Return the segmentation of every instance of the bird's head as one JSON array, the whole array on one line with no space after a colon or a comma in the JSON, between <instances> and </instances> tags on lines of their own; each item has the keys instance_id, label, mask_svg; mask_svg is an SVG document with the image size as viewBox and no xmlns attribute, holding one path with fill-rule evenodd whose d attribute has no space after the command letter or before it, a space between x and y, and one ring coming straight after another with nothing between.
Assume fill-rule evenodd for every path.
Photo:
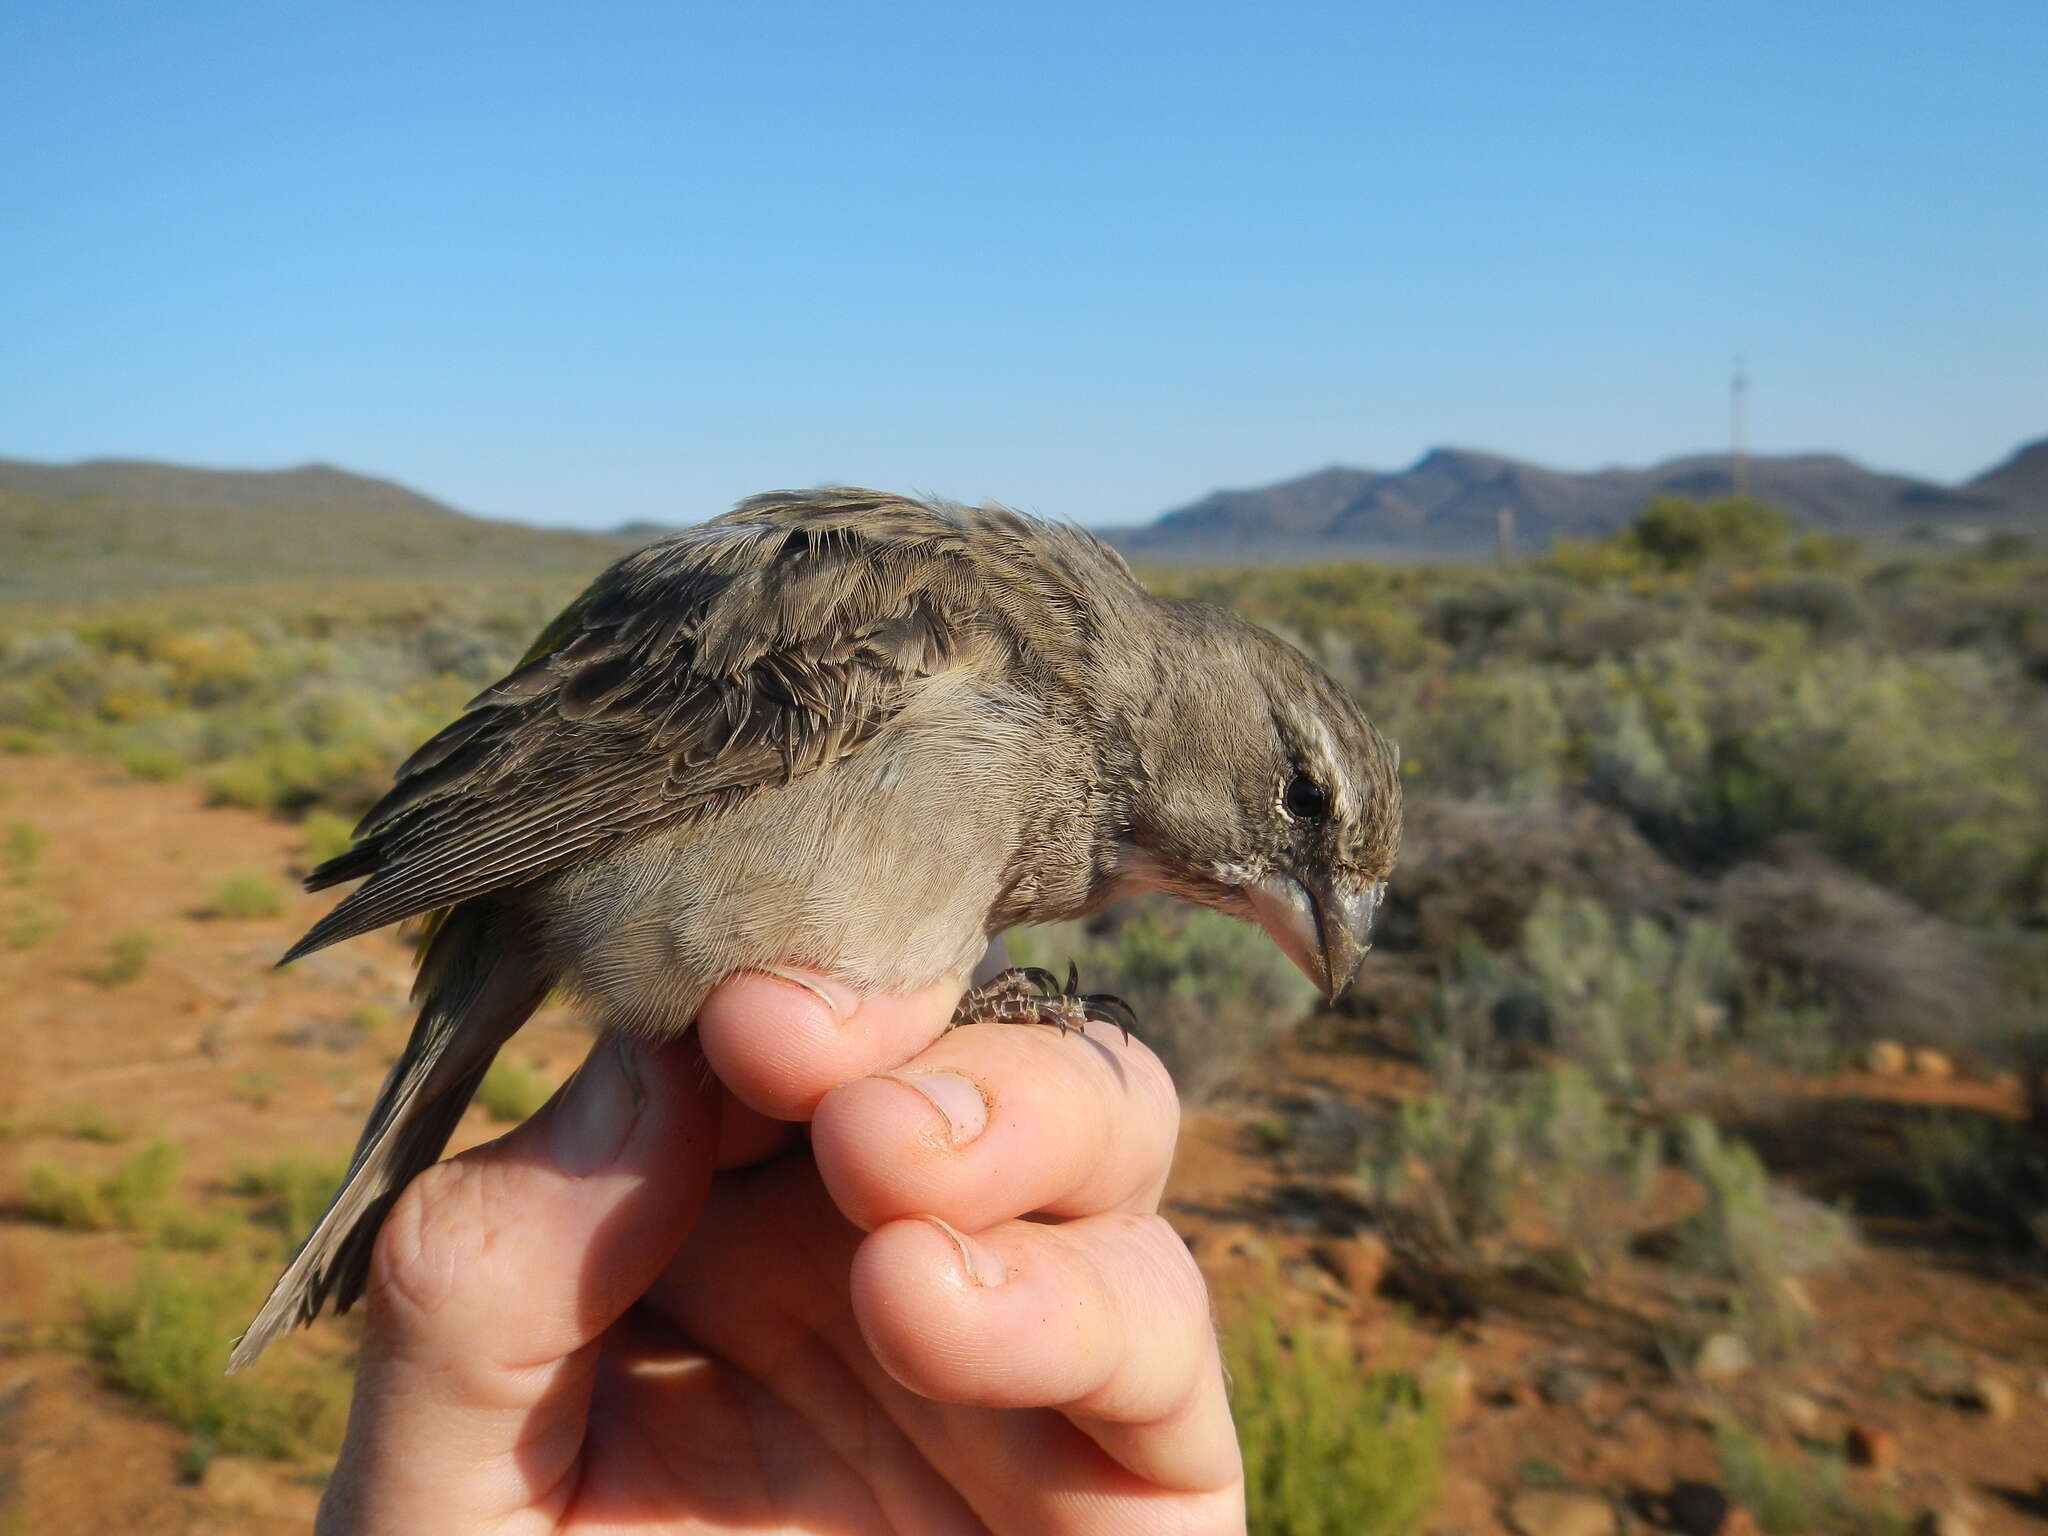
<instances>
[{"instance_id":1,"label":"bird's head","mask_svg":"<svg viewBox=\"0 0 2048 1536\"><path fill-rule=\"evenodd\" d=\"M1139 722L1130 744L1138 765L1127 817L1129 848L1124 864L1132 883L1152 886L1257 922L1328 997L1348 985L1368 947L1371 924L1398 851L1402 813L1397 753L1344 691L1301 652L1232 614L1200 604L1164 603L1170 633L1143 694L1130 705Z\"/></svg>"}]
</instances>

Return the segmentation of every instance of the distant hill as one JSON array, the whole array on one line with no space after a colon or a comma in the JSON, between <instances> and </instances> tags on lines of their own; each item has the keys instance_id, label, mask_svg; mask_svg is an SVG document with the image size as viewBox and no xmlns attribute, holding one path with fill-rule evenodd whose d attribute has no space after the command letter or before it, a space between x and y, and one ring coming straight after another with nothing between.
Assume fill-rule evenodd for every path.
<instances>
[{"instance_id":1,"label":"distant hill","mask_svg":"<svg viewBox=\"0 0 2048 1536\"><path fill-rule=\"evenodd\" d=\"M278 471L204 469L139 461L106 460L61 466L0 459L0 600L71 600L221 583L354 577L461 578L592 575L643 539L535 527L472 517L396 483L318 464Z\"/></svg>"},{"instance_id":2,"label":"distant hill","mask_svg":"<svg viewBox=\"0 0 2048 1536\"><path fill-rule=\"evenodd\" d=\"M1436 448L1402 471L1382 472L1337 466L1269 487L1218 492L1139 527L1105 531L1134 557L1160 559L1276 560L1399 555L1468 555L1493 548L1498 510L1511 510L1519 546L1539 549L1558 537L1599 537L1620 527L1658 493L1713 499L1735 490L1727 455L1686 456L1646 468L1610 468L1584 473L1565 472L1468 449ZM1745 463L1747 493L1786 511L1808 527L1861 537L1895 538L1919 529L1956 532L2006 526L2048 528L2048 439L1960 489L1874 471L1838 455L1756 457Z\"/></svg>"},{"instance_id":3,"label":"distant hill","mask_svg":"<svg viewBox=\"0 0 2048 1536\"><path fill-rule=\"evenodd\" d=\"M1965 488L1970 493L2006 508L2033 508L2037 516L2048 513L2048 436L2020 447L2005 461L1968 482Z\"/></svg>"},{"instance_id":4,"label":"distant hill","mask_svg":"<svg viewBox=\"0 0 2048 1536\"><path fill-rule=\"evenodd\" d=\"M58 499L98 498L140 506L336 513L396 511L460 516L454 509L399 484L316 463L280 470L222 470L136 460L92 460L63 466L0 458L0 490Z\"/></svg>"}]
</instances>

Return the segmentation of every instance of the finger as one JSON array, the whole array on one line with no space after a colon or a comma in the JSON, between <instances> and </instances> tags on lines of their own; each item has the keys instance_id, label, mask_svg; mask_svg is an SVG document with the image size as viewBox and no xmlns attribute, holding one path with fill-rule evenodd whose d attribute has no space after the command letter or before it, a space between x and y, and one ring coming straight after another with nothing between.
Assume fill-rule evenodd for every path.
<instances>
[{"instance_id":1,"label":"finger","mask_svg":"<svg viewBox=\"0 0 2048 1536\"><path fill-rule=\"evenodd\" d=\"M951 1031L908 1063L836 1088L820 1103L813 1118L812 1142L821 1175L848 1219L867 1229L907 1215L933 1214L964 1230L978 1231L1028 1212L1066 1216L1155 1209L1170 1168L1178 1127L1178 1103L1170 1076L1146 1045L1099 1026L1084 1035L1016 1025L989 1025Z\"/></svg>"},{"instance_id":2,"label":"finger","mask_svg":"<svg viewBox=\"0 0 2048 1536\"><path fill-rule=\"evenodd\" d=\"M988 1408L1057 1408L1128 1472L1161 1489L1206 1493L1233 1488L1242 1474L1204 1283L1184 1244L1157 1215L1107 1214L1054 1226L1019 1221L970 1237L927 1218L896 1221L872 1233L855 1255L851 1292L856 1318L876 1358L905 1388L943 1402Z\"/></svg>"},{"instance_id":3,"label":"finger","mask_svg":"<svg viewBox=\"0 0 2048 1536\"><path fill-rule=\"evenodd\" d=\"M718 1095L694 1045L632 1045L607 1037L548 1105L509 1135L428 1170L399 1198L378 1237L367 1290L368 1312L349 1429L327 1500L327 1519L340 1529L457 1530L570 1495L600 1337L647 1287L685 1236L705 1198L718 1136Z\"/></svg>"},{"instance_id":4,"label":"finger","mask_svg":"<svg viewBox=\"0 0 2048 1536\"><path fill-rule=\"evenodd\" d=\"M778 1155L801 1134L799 1127L787 1121L766 1116L742 1104L727 1092L721 1092L723 1102L720 1114L720 1132L715 1165L720 1172L750 1166Z\"/></svg>"},{"instance_id":5,"label":"finger","mask_svg":"<svg viewBox=\"0 0 2048 1536\"><path fill-rule=\"evenodd\" d=\"M739 1101L757 1112L780 1120L806 1120L831 1088L908 1061L945 1029L962 990L958 978L901 998L866 994L821 973L781 969L741 973L720 984L699 1011L697 1028L707 1062Z\"/></svg>"}]
</instances>

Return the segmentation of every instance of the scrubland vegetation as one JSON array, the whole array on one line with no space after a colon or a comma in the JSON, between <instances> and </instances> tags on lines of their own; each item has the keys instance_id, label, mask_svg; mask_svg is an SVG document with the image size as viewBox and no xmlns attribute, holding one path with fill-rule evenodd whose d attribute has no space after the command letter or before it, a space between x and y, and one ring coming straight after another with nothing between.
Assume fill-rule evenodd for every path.
<instances>
[{"instance_id":1,"label":"scrubland vegetation","mask_svg":"<svg viewBox=\"0 0 2048 1536\"><path fill-rule=\"evenodd\" d=\"M1733 1333L1757 1360L1796 1358L1816 1328L1801 1284L1860 1251L1868 1189L2014 1274L2048 1275L2048 563L2009 543L1984 553L1875 554L1792 530L1754 505L1659 502L1621 536L1503 567L1174 570L1147 573L1155 589L1231 605L1294 640L1352 689L1402 750L1410 829L1366 982L1315 1032L1316 1047L1398 1062L1418 1087L1338 1127L1254 1106L1257 1140L1285 1169L1335 1168L1417 1292L1482 1298L1501 1279L1584 1296L1624 1269L1659 1276L1670 1301L1655 1325L1675 1376L1689 1381L1701 1339ZM299 821L307 866L336 851L397 760L514 660L573 587L541 581L189 594L104 608L0 612L0 748L85 752L147 779L191 777L210 799ZM1413 1532L1433 1497L1447 1414L1402 1361L1370 1361L1262 1299L1223 1297L1257 1532ZM1145 905L1011 937L1013 960L1064 969L1128 1000L1191 1100L1243 1104L1250 1060L1313 1010L1314 992L1258 933L1209 914ZM80 1338L107 1376L211 1445L287 1455L332 1442L339 1370L256 1405L203 1379L254 1281L184 1253L159 1254L125 1291L92 1299ZM1882 1121L1883 1178L1817 1195L1771 1158L1772 1086L1862 1066L1883 1049L1985 1082L2011 1081L2031 1120L1970 1105L1911 1106ZM207 1247L207 1224L182 1209L176 1151L152 1141L95 1177L31 1168L25 1210L47 1224L132 1233L155 1250ZM1887 1530L1899 1517L1848 1492L1839 1468L1724 1424L1721 1478L1768 1530ZM332 1188L332 1163L292 1158L249 1164L218 1192L271 1249L303 1231ZM11 813L0 841L0 942L25 948L49 930L40 833ZM264 871L194 889L195 909L234 922L273 915L282 894ZM494 1119L530 1114L553 1081L509 1058L486 1079L480 1101ZM112 989L147 974L162 935L109 934L88 977ZM373 1008L347 1026L360 1035L386 1022Z\"/></svg>"}]
</instances>

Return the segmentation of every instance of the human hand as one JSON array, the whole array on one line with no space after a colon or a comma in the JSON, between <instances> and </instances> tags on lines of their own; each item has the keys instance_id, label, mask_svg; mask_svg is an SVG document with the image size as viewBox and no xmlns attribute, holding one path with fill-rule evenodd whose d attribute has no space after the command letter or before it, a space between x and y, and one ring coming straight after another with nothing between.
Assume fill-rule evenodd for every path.
<instances>
[{"instance_id":1,"label":"human hand","mask_svg":"<svg viewBox=\"0 0 2048 1536\"><path fill-rule=\"evenodd\" d=\"M1172 1082L1149 1049L1099 1028L1080 1038L1013 1024L941 1032L956 999L941 987L910 998L859 997L832 981L744 975L714 993L690 1038L661 1045L599 1043L570 1085L511 1134L427 1171L399 1199L377 1244L350 1429L321 1510L320 1532L577 1532L612 1528L813 1532L1226 1533L1245 1525L1240 1466L1202 1277L1157 1210L1178 1126Z\"/></svg>"}]
</instances>

